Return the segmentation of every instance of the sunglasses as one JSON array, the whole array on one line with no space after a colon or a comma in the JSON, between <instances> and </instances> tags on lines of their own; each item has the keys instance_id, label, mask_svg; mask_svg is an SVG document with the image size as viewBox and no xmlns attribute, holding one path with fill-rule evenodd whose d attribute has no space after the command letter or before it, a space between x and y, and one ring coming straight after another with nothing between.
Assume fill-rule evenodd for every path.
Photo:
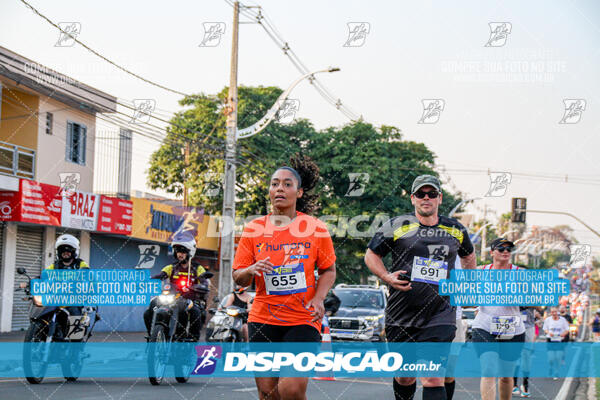
<instances>
[{"instance_id":1,"label":"sunglasses","mask_svg":"<svg viewBox=\"0 0 600 400\"><path fill-rule=\"evenodd\" d=\"M439 192L435 190L429 191L430 192L426 192L419 190L414 193L414 196L419 199L424 199L426 195L430 199L434 199L438 197L439 196Z\"/></svg>"},{"instance_id":2,"label":"sunglasses","mask_svg":"<svg viewBox=\"0 0 600 400\"><path fill-rule=\"evenodd\" d=\"M496 251L501 252L510 252L512 251L512 247L508 247L504 246L503 247L499 247L495 249Z\"/></svg>"}]
</instances>

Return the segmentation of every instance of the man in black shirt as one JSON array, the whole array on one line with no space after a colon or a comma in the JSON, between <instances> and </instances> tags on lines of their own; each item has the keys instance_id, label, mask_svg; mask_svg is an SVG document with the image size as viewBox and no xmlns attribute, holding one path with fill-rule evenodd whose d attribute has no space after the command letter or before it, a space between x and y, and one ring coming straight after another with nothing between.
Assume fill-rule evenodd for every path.
<instances>
[{"instance_id":1,"label":"man in black shirt","mask_svg":"<svg viewBox=\"0 0 600 400\"><path fill-rule=\"evenodd\" d=\"M370 242L365 257L365 262L371 272L390 286L390 292L386 309L386 337L389 342L452 342L456 329L455 308L451 306L447 297L440 296L438 287L440 279L449 279L457 257L461 258L462 267L466 269L476 268L476 256L467 231L457 220L438 215L438 209L442 201L441 185L438 179L431 175L420 175L412 184L411 201L415 208L415 213L395 217L385 223L376 233ZM446 400L452 398L455 383L452 378L445 385L443 377L421 378L424 399ZM416 378L404 377L395 377L394 382L395 399L412 400L416 389ZM383 262L383 257L392 252L391 268L387 269Z\"/></svg>"}]
</instances>

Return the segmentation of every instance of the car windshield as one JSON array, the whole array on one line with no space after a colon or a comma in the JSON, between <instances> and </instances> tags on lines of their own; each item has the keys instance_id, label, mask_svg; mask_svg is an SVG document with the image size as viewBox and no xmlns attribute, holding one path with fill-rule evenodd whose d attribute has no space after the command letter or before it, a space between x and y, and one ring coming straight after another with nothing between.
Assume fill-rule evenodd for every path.
<instances>
[{"instance_id":1,"label":"car windshield","mask_svg":"<svg viewBox=\"0 0 600 400\"><path fill-rule=\"evenodd\" d=\"M384 308L384 301L382 293L373 291L353 290L344 290L336 289L335 294L340 298L341 302L340 306L342 307L359 308Z\"/></svg>"},{"instance_id":2,"label":"car windshield","mask_svg":"<svg viewBox=\"0 0 600 400\"><path fill-rule=\"evenodd\" d=\"M463 311L462 318L465 319L474 319L475 317L475 311L471 310L465 311L464 309Z\"/></svg>"}]
</instances>

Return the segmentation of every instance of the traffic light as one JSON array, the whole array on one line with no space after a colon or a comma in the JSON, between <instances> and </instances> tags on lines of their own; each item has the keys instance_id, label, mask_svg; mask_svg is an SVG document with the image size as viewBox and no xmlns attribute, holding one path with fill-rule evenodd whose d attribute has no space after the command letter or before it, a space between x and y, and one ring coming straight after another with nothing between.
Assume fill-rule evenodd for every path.
<instances>
[{"instance_id":1,"label":"traffic light","mask_svg":"<svg viewBox=\"0 0 600 400\"><path fill-rule=\"evenodd\" d=\"M526 198L512 198L512 203L511 222L522 223L526 223L526 202L527 202Z\"/></svg>"}]
</instances>

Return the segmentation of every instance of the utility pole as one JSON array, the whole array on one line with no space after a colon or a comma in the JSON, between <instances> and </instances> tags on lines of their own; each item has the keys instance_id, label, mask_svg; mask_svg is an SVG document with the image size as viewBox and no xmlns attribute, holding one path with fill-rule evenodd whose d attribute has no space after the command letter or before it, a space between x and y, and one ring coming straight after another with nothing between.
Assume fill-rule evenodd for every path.
<instances>
[{"instance_id":1,"label":"utility pole","mask_svg":"<svg viewBox=\"0 0 600 400\"><path fill-rule=\"evenodd\" d=\"M219 279L219 287L218 294L220 299L232 291L232 266L234 254L234 247L235 233L234 229L235 213L236 150L237 122L237 111L238 95L237 90L238 56L239 18L239 2L234 2L232 50L231 55L230 82L227 103L226 140L224 182L224 195L222 215L222 220Z\"/></svg>"},{"instance_id":2,"label":"utility pole","mask_svg":"<svg viewBox=\"0 0 600 400\"><path fill-rule=\"evenodd\" d=\"M487 213L487 204L485 204L484 207L484 215L483 219L484 225L481 236L481 262L484 262L485 258L486 250L486 232L487 230L485 225L486 221Z\"/></svg>"},{"instance_id":3,"label":"utility pole","mask_svg":"<svg viewBox=\"0 0 600 400\"><path fill-rule=\"evenodd\" d=\"M188 188L187 181L189 165L189 151L190 153L189 141L186 141L186 143L184 151L184 169L183 184L184 188L183 199L183 207L187 207L188 205Z\"/></svg>"}]
</instances>

